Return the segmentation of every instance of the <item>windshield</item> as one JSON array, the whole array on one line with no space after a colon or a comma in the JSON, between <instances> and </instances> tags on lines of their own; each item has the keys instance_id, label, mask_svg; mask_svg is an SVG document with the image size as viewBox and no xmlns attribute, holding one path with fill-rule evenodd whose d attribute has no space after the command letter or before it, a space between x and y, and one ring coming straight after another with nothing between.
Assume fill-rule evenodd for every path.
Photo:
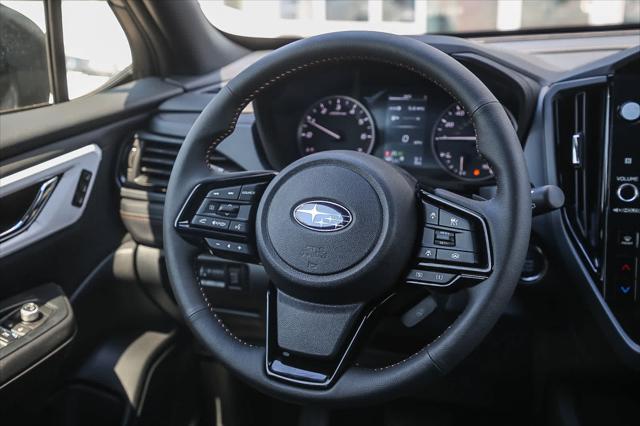
<instances>
[{"instance_id":1,"label":"windshield","mask_svg":"<svg viewBox=\"0 0 640 426\"><path fill-rule=\"evenodd\" d=\"M640 23L640 0L199 0L203 11L213 25L228 33L245 36L273 38L278 37L303 37L332 31L351 30L372 30L403 34L493 32L548 28L592 27Z\"/></svg>"}]
</instances>

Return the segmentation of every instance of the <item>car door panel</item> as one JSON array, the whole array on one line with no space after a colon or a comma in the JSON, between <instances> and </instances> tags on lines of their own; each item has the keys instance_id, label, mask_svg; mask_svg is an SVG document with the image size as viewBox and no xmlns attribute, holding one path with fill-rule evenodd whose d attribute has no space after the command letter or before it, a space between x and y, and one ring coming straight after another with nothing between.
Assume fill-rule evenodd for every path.
<instances>
[{"instance_id":1,"label":"car door panel","mask_svg":"<svg viewBox=\"0 0 640 426\"><path fill-rule=\"evenodd\" d=\"M0 325L2 331L11 330L17 330L17 337L8 343L0 346L0 390L4 390L15 382L53 357L67 345L71 342L76 328L73 312L69 300L58 286L51 284L45 284L4 300L0 305ZM39 307L38 317L33 320L21 320L20 315L21 306L26 303L36 303ZM59 362L47 362L49 370L52 364L59 366Z\"/></svg>"},{"instance_id":2,"label":"car door panel","mask_svg":"<svg viewBox=\"0 0 640 426\"><path fill-rule=\"evenodd\" d=\"M118 216L118 198L115 172L122 142L148 118L147 112L151 112L158 102L172 96L181 89L156 78L139 80L134 84L118 87L96 95L59 105L4 115L0 115L0 133L2 141L0 175L3 183L34 170L45 168L74 152L85 150L92 151L93 166L85 164L84 168L94 169L89 195L80 210L76 208L77 220L70 226L20 250L9 253L9 247L1 244L0 273L0 300L38 283L55 282L69 295L98 263L115 250L121 241L125 231ZM72 174L67 172L69 187L61 188L60 181L53 195L72 199L82 165ZM50 139L52 134L68 135L53 142ZM99 108L87 107L88 98L92 98L91 105L100 104ZM41 172L43 179L56 173ZM6 195L10 193L7 186L0 194ZM51 126L51 132L47 133L47 126ZM74 267L68 267L72 259Z\"/></svg>"},{"instance_id":3,"label":"car door panel","mask_svg":"<svg viewBox=\"0 0 640 426\"><path fill-rule=\"evenodd\" d=\"M121 318L128 318L123 312L135 311L141 304L146 304L145 314L152 310L151 322L162 317L161 312L138 291L123 289L114 292L114 253L126 238L126 231L119 216L119 188L116 171L120 163L121 147L134 131L144 124L159 102L182 91L180 87L152 77L67 103L0 116L0 207L2 222L0 234L6 236L0 243L0 307L13 309L30 300L37 300L44 306L52 303L45 297L34 296L41 287L57 293L55 305L64 311L63 320L58 321L51 334L23 341L19 350L11 350L11 354L0 354L0 387L9 383L26 393L58 364L53 356L75 336L76 324L86 337L99 328L109 334L119 321L108 321L106 317L116 306ZM95 339L74 339L73 351L77 360L92 352ZM134 294L126 308L120 305L124 294ZM97 317L93 314L101 299L107 304ZM135 328L147 329L154 328L138 322ZM78 199L78 189L84 189L84 196ZM21 223L16 233L7 232ZM11 220L8 210L20 220ZM97 322L103 322L102 328L93 327ZM3 207L12 204L13 209Z\"/></svg>"}]
</instances>

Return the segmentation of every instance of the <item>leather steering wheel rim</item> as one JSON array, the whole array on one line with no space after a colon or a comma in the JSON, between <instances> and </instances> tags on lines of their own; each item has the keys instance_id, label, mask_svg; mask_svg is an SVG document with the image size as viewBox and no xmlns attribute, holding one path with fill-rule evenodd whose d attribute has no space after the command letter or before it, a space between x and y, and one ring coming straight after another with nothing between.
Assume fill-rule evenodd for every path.
<instances>
[{"instance_id":1,"label":"leather steering wheel rim","mask_svg":"<svg viewBox=\"0 0 640 426\"><path fill-rule=\"evenodd\" d=\"M253 64L228 83L203 110L185 139L172 171L165 200L163 229L164 251L168 273L174 294L187 324L205 348L234 373L250 384L268 394L291 401L337 406L378 402L397 397L429 384L450 370L469 354L489 332L504 310L517 284L527 251L531 221L529 180L519 140L502 106L478 78L454 59L438 50L415 39L376 32L341 32L313 37L292 43L275 51ZM174 225L183 205L195 186L214 175L207 161L213 149L232 132L243 108L264 90L292 75L318 65L353 61L370 61L390 64L416 73L440 86L463 106L474 123L479 151L491 165L497 184L497 194L489 201L475 201L442 190L435 193L489 218L487 223L491 236L490 245L494 263L490 276L483 282L468 289L469 301L466 308L443 334L414 354L398 363L377 369L350 366L330 388L318 389L297 386L273 379L265 370L265 347L252 345L235 336L211 309L211 305L196 279L193 263L199 249L178 234Z\"/></svg>"}]
</instances>

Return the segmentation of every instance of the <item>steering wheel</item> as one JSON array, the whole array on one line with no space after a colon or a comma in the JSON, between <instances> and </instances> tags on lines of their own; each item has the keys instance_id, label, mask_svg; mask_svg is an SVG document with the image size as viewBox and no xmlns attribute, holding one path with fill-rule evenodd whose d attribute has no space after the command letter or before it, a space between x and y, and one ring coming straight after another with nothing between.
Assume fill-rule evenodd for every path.
<instances>
[{"instance_id":1,"label":"steering wheel","mask_svg":"<svg viewBox=\"0 0 640 426\"><path fill-rule=\"evenodd\" d=\"M200 114L184 141L172 171L165 199L163 232L166 263L173 291L187 324L205 348L230 370L264 393L292 401L326 405L367 404L394 398L430 384L457 365L482 341L505 309L519 279L528 244L531 221L530 187L520 142L502 106L482 82L453 58L415 39L374 32L342 32L308 38L275 50L229 81ZM261 171L219 174L209 165L213 149L233 131L243 108L270 87L322 64L339 65L362 61L386 64L415 73L445 89L466 111L475 126L478 150L491 165L498 189L492 199L467 198L441 189L424 188L405 171L373 156L349 151L330 151L308 155L277 172ZM353 363L353 357L369 326L376 321L375 312L402 286L425 286L431 289L465 293L466 307L440 336L404 360L382 368L366 368ZM254 345L235 335L215 313L195 271L195 259L204 246L221 257L262 264L271 281L265 304L266 339L263 345Z\"/></svg>"}]
</instances>

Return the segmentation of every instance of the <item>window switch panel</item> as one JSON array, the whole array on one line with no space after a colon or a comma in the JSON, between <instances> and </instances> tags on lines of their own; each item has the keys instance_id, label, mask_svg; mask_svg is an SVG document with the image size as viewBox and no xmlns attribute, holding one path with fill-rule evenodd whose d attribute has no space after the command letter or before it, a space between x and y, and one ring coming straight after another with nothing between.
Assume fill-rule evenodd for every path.
<instances>
[{"instance_id":1,"label":"window switch panel","mask_svg":"<svg viewBox=\"0 0 640 426\"><path fill-rule=\"evenodd\" d=\"M88 191L90 182L91 181L92 173L88 170L85 169L81 171L80 175L73 197L72 201L72 205L76 207L82 207Z\"/></svg>"}]
</instances>

